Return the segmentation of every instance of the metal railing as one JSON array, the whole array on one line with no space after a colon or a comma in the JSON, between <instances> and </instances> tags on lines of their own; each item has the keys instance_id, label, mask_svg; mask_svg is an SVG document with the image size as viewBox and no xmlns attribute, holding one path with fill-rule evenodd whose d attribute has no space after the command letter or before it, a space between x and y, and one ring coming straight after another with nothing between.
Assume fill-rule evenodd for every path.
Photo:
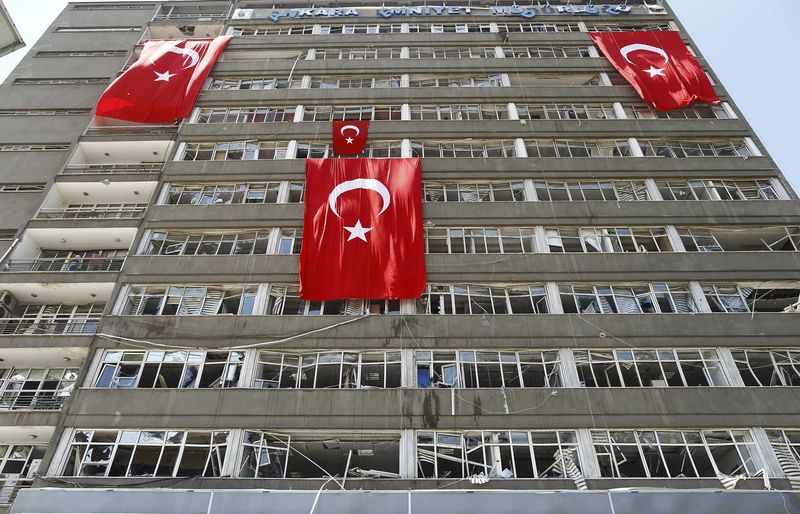
<instances>
[{"instance_id":1,"label":"metal railing","mask_svg":"<svg viewBox=\"0 0 800 514\"><path fill-rule=\"evenodd\" d=\"M127 207L123 206L121 207L63 208L41 208L36 217L38 219L133 219L142 217L146 207Z\"/></svg>"},{"instance_id":2,"label":"metal railing","mask_svg":"<svg viewBox=\"0 0 800 514\"><path fill-rule=\"evenodd\" d=\"M142 162L144 163L120 164L99 164L77 165L68 165L63 169L62 174L115 174L160 173L164 165L164 162Z\"/></svg>"},{"instance_id":3,"label":"metal railing","mask_svg":"<svg viewBox=\"0 0 800 514\"><path fill-rule=\"evenodd\" d=\"M100 321L101 314L83 316L79 318L47 319L15 318L0 318L0 335L49 335L72 334L95 334Z\"/></svg>"},{"instance_id":4,"label":"metal railing","mask_svg":"<svg viewBox=\"0 0 800 514\"><path fill-rule=\"evenodd\" d=\"M168 14L158 13L153 17L152 21L169 21L176 20L180 21L184 20L203 21L211 21L215 20L226 21L228 17L228 12L223 13L166 13Z\"/></svg>"},{"instance_id":5,"label":"metal railing","mask_svg":"<svg viewBox=\"0 0 800 514\"><path fill-rule=\"evenodd\" d=\"M69 393L64 391L32 391L28 392L22 391L16 391L12 392L7 392L0 395L0 411L13 410L60 410L63 406L65 400L69 397Z\"/></svg>"},{"instance_id":6,"label":"metal railing","mask_svg":"<svg viewBox=\"0 0 800 514\"><path fill-rule=\"evenodd\" d=\"M109 135L113 136L124 135L173 135L179 128L178 124L170 125L129 125L89 126L84 133L85 136Z\"/></svg>"},{"instance_id":7,"label":"metal railing","mask_svg":"<svg viewBox=\"0 0 800 514\"><path fill-rule=\"evenodd\" d=\"M120 271L126 257L105 258L101 257L97 258L88 256L83 258L71 257L73 258L47 258L25 259L12 259L6 264L5 269L11 272L67 272L80 271L97 272Z\"/></svg>"},{"instance_id":8,"label":"metal railing","mask_svg":"<svg viewBox=\"0 0 800 514\"><path fill-rule=\"evenodd\" d=\"M32 487L33 478L17 478L7 474L5 475L0 475L0 505L4 506L11 505L14 501L20 489Z\"/></svg>"}]
</instances>

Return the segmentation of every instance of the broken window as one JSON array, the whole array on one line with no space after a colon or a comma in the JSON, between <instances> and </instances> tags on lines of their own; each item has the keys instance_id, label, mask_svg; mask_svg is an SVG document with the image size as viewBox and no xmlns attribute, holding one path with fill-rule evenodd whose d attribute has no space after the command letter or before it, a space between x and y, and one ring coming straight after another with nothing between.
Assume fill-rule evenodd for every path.
<instances>
[{"instance_id":1,"label":"broken window","mask_svg":"<svg viewBox=\"0 0 800 514\"><path fill-rule=\"evenodd\" d=\"M177 350L173 351L126 351L110 350L105 352L100 367L100 371L94 386L100 388L222 388L241 387L240 378L245 356L244 352L228 351Z\"/></svg>"},{"instance_id":2,"label":"broken window","mask_svg":"<svg viewBox=\"0 0 800 514\"><path fill-rule=\"evenodd\" d=\"M400 314L400 300L395 299L379 300L346 299L340 300L316 301L308 301L300 298L298 285L285 285L278 284L270 286L269 290L267 310L267 315L343 315L354 316L368 314Z\"/></svg>"},{"instance_id":3,"label":"broken window","mask_svg":"<svg viewBox=\"0 0 800 514\"><path fill-rule=\"evenodd\" d=\"M447 183L424 181L423 186L423 202L489 202L526 201L524 181L504 182L479 182L473 183L453 182Z\"/></svg>"},{"instance_id":4,"label":"broken window","mask_svg":"<svg viewBox=\"0 0 800 514\"><path fill-rule=\"evenodd\" d=\"M218 233L170 231L166 232L154 231L150 233L148 245L145 251L146 255L166 255L170 256L187 255L262 255L267 254L270 233L268 229L263 231Z\"/></svg>"},{"instance_id":5,"label":"broken window","mask_svg":"<svg viewBox=\"0 0 800 514\"><path fill-rule=\"evenodd\" d=\"M80 429L75 431L68 452L68 457L63 476L101 477L220 477L226 457L229 431L182 431L112 430L90 430Z\"/></svg>"},{"instance_id":6,"label":"broken window","mask_svg":"<svg viewBox=\"0 0 800 514\"><path fill-rule=\"evenodd\" d=\"M587 285L560 285L559 290L564 313L601 314L682 313L696 312L696 308L686 284L664 283L653 284L629 285L620 284L616 285L595 286Z\"/></svg>"},{"instance_id":7,"label":"broken window","mask_svg":"<svg viewBox=\"0 0 800 514\"><path fill-rule=\"evenodd\" d=\"M769 438L772 448L783 471L788 478L800 477L800 431L796 430L785 430L775 429L773 430L766 430L767 437Z\"/></svg>"},{"instance_id":8,"label":"broken window","mask_svg":"<svg viewBox=\"0 0 800 514\"><path fill-rule=\"evenodd\" d=\"M762 281L760 282L729 284L703 284L703 290L713 312L797 312L800 305L800 283L792 282Z\"/></svg>"},{"instance_id":9,"label":"broken window","mask_svg":"<svg viewBox=\"0 0 800 514\"><path fill-rule=\"evenodd\" d=\"M592 436L602 478L656 478L717 477L717 474L754 476L763 470L763 464L750 430L657 431L628 430L620 431L592 430Z\"/></svg>"},{"instance_id":10,"label":"broken window","mask_svg":"<svg viewBox=\"0 0 800 514\"><path fill-rule=\"evenodd\" d=\"M732 349L731 353L741 376L746 386L800 386L800 351L777 349Z\"/></svg>"},{"instance_id":11,"label":"broken window","mask_svg":"<svg viewBox=\"0 0 800 514\"><path fill-rule=\"evenodd\" d=\"M417 388L443 387L470 388L528 387L563 387L558 351L509 351L493 352L471 351L428 351L420 350L416 352Z\"/></svg>"},{"instance_id":12,"label":"broken window","mask_svg":"<svg viewBox=\"0 0 800 514\"><path fill-rule=\"evenodd\" d=\"M437 254L490 254L513 253L532 253L536 251L535 244L535 236L533 227L472 228L425 227L425 237L426 253Z\"/></svg>"},{"instance_id":13,"label":"broken window","mask_svg":"<svg viewBox=\"0 0 800 514\"><path fill-rule=\"evenodd\" d=\"M507 286L468 285L428 284L424 295L416 301L416 314L539 314L548 312L545 289L544 285L529 285L523 284Z\"/></svg>"},{"instance_id":14,"label":"broken window","mask_svg":"<svg viewBox=\"0 0 800 514\"><path fill-rule=\"evenodd\" d=\"M795 226L789 227L759 226L761 227L739 227L735 228L719 227L702 228L698 227L676 227L687 251L697 251L701 252L716 251L798 251L800 247L800 227Z\"/></svg>"},{"instance_id":15,"label":"broken window","mask_svg":"<svg viewBox=\"0 0 800 514\"><path fill-rule=\"evenodd\" d=\"M707 200L715 201L728 200L777 200L778 196L770 181L763 179L754 179L750 180L744 179L729 180L723 179L703 179L699 180L658 180L656 184L664 200L674 200L679 201L688 200L692 201Z\"/></svg>"},{"instance_id":16,"label":"broken window","mask_svg":"<svg viewBox=\"0 0 800 514\"><path fill-rule=\"evenodd\" d=\"M127 301L121 314L126 315L175 315L179 316L235 314L246 315L252 314L258 285L178 286L131 286L128 293Z\"/></svg>"},{"instance_id":17,"label":"broken window","mask_svg":"<svg viewBox=\"0 0 800 514\"><path fill-rule=\"evenodd\" d=\"M33 474L36 470L34 463L42 460L48 447L44 446L22 445L17 444L15 445L0 445L0 476L3 480L3 484L0 488L0 498L8 500L7 491L7 487L13 488L15 484L14 480L20 477L29 478L33 478ZM11 502L5 501L4 505Z\"/></svg>"},{"instance_id":18,"label":"broken window","mask_svg":"<svg viewBox=\"0 0 800 514\"><path fill-rule=\"evenodd\" d=\"M377 433L352 435L328 434L283 434L253 430L246 430L244 434L242 457L237 468L237 476L243 478L322 478L333 477L374 478L399 478L400 454L399 435Z\"/></svg>"},{"instance_id":19,"label":"broken window","mask_svg":"<svg viewBox=\"0 0 800 514\"><path fill-rule=\"evenodd\" d=\"M565 478L564 454L580 468L575 431L477 431L472 432L417 432L417 465L419 478L455 479L481 474L494 478Z\"/></svg>"},{"instance_id":20,"label":"broken window","mask_svg":"<svg viewBox=\"0 0 800 514\"><path fill-rule=\"evenodd\" d=\"M582 387L675 387L698 386L729 386L716 351L711 349L622 349L620 350L575 350L574 354L577 370Z\"/></svg>"},{"instance_id":21,"label":"broken window","mask_svg":"<svg viewBox=\"0 0 800 514\"><path fill-rule=\"evenodd\" d=\"M291 190L303 192L304 182L260 182L258 183L190 184L174 184L170 185L165 203L169 205L217 205L240 204L270 204L279 203L297 203L302 200L301 196L291 194ZM283 184L288 184L290 193L287 199L281 198L281 189Z\"/></svg>"},{"instance_id":22,"label":"broken window","mask_svg":"<svg viewBox=\"0 0 800 514\"><path fill-rule=\"evenodd\" d=\"M672 250L665 228L657 228L602 227L555 227L546 229L547 242L551 253L567 253L571 252L588 253L652 252L663 252Z\"/></svg>"},{"instance_id":23,"label":"broken window","mask_svg":"<svg viewBox=\"0 0 800 514\"><path fill-rule=\"evenodd\" d=\"M78 372L78 368L14 368L12 369L0 369L0 410L30 409L35 410L44 409L51 410L60 409L64 401L71 393L74 388Z\"/></svg>"},{"instance_id":24,"label":"broken window","mask_svg":"<svg viewBox=\"0 0 800 514\"><path fill-rule=\"evenodd\" d=\"M641 201L650 200L644 181L638 180L611 180L607 181L534 181L534 187L538 201Z\"/></svg>"},{"instance_id":25,"label":"broken window","mask_svg":"<svg viewBox=\"0 0 800 514\"><path fill-rule=\"evenodd\" d=\"M645 157L679 158L698 157L749 157L753 155L743 139L715 139L711 140L699 139L640 139L639 143Z\"/></svg>"},{"instance_id":26,"label":"broken window","mask_svg":"<svg viewBox=\"0 0 800 514\"><path fill-rule=\"evenodd\" d=\"M401 384L401 361L400 352L356 352L288 353L260 351L256 373L255 386L261 388L398 388Z\"/></svg>"}]
</instances>

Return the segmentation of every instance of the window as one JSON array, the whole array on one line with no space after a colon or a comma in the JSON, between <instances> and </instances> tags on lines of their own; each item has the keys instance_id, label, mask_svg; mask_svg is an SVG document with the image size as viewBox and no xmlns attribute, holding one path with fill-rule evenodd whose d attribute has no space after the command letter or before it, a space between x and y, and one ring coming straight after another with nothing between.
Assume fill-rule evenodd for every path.
<instances>
[{"instance_id":1,"label":"window","mask_svg":"<svg viewBox=\"0 0 800 514\"><path fill-rule=\"evenodd\" d=\"M92 111L89 109L0 109L0 116L51 116L74 115L84 115Z\"/></svg>"},{"instance_id":2,"label":"window","mask_svg":"<svg viewBox=\"0 0 800 514\"><path fill-rule=\"evenodd\" d=\"M558 351L518 351L430 351L418 350L415 355L417 378L416 386L420 388L452 387L457 388L515 388L562 387L561 366Z\"/></svg>"},{"instance_id":3,"label":"window","mask_svg":"<svg viewBox=\"0 0 800 514\"><path fill-rule=\"evenodd\" d=\"M279 231L276 253L280 255L299 255L302 244L302 229L298 228L284 228Z\"/></svg>"},{"instance_id":4,"label":"window","mask_svg":"<svg viewBox=\"0 0 800 514\"><path fill-rule=\"evenodd\" d=\"M323 89L352 88L401 88L401 80L399 76L390 76L365 77L360 77L356 76L350 77L331 76L313 77L311 79L310 87Z\"/></svg>"},{"instance_id":5,"label":"window","mask_svg":"<svg viewBox=\"0 0 800 514\"><path fill-rule=\"evenodd\" d=\"M477 58L495 58L495 48L474 48L454 47L450 48L428 47L413 47L409 49L409 58L414 59L454 59Z\"/></svg>"},{"instance_id":6,"label":"window","mask_svg":"<svg viewBox=\"0 0 800 514\"><path fill-rule=\"evenodd\" d=\"M304 184L300 182L267 182L263 183L198 184L171 184L164 204L181 205L213 205L295 203L302 201ZM288 184L289 192L288 196L284 199L281 194L282 184Z\"/></svg>"},{"instance_id":7,"label":"window","mask_svg":"<svg viewBox=\"0 0 800 514\"><path fill-rule=\"evenodd\" d=\"M703 290L711 308L712 312L726 312L730 313L743 312L796 312L800 304L800 284L791 282L762 281L758 282L733 284L703 284Z\"/></svg>"},{"instance_id":8,"label":"window","mask_svg":"<svg viewBox=\"0 0 800 514\"><path fill-rule=\"evenodd\" d=\"M24 306L18 318L12 318L0 319L0 334L93 334L96 330L105 306L102 304L66 305L52 304L48 305L36 304L30 304Z\"/></svg>"},{"instance_id":9,"label":"window","mask_svg":"<svg viewBox=\"0 0 800 514\"><path fill-rule=\"evenodd\" d=\"M588 47L504 47L503 51L506 58L588 58L592 57Z\"/></svg>"},{"instance_id":10,"label":"window","mask_svg":"<svg viewBox=\"0 0 800 514\"><path fill-rule=\"evenodd\" d=\"M107 84L110 79L106 77L101 77L97 78L19 78L14 80L13 85L66 85L89 84Z\"/></svg>"},{"instance_id":11,"label":"window","mask_svg":"<svg viewBox=\"0 0 800 514\"><path fill-rule=\"evenodd\" d=\"M576 23L498 23L499 30L502 32L558 32L580 32L580 26Z\"/></svg>"},{"instance_id":12,"label":"window","mask_svg":"<svg viewBox=\"0 0 800 514\"><path fill-rule=\"evenodd\" d=\"M418 29L413 32L449 33L487 33L491 31L489 23L435 23L433 24L418 24L414 26Z\"/></svg>"},{"instance_id":13,"label":"window","mask_svg":"<svg viewBox=\"0 0 800 514\"><path fill-rule=\"evenodd\" d=\"M373 300L351 299L321 301L310 301L302 300L299 295L299 287L295 285L285 285L278 284L270 286L268 298L267 315L340 315L355 316L367 314L400 314L400 300Z\"/></svg>"},{"instance_id":14,"label":"window","mask_svg":"<svg viewBox=\"0 0 800 514\"><path fill-rule=\"evenodd\" d=\"M400 352L369 351L355 352L285 353L261 351L259 355L256 373L255 388L324 388L328 389L361 388L399 388L401 384L401 361Z\"/></svg>"},{"instance_id":15,"label":"window","mask_svg":"<svg viewBox=\"0 0 800 514\"><path fill-rule=\"evenodd\" d=\"M84 10L88 11L99 10L146 10L155 8L155 4L77 4L72 6L72 10Z\"/></svg>"},{"instance_id":16,"label":"window","mask_svg":"<svg viewBox=\"0 0 800 514\"><path fill-rule=\"evenodd\" d=\"M283 434L253 430L245 430L241 461L237 467L237 476L241 478L326 478L345 474L350 478L400 478L400 446L399 435L383 433L360 432L356 434Z\"/></svg>"},{"instance_id":17,"label":"window","mask_svg":"<svg viewBox=\"0 0 800 514\"><path fill-rule=\"evenodd\" d=\"M302 84L300 79L295 79L291 80L282 78L268 77L270 78L220 78L212 79L208 88L210 90L264 90L277 89L300 88Z\"/></svg>"},{"instance_id":18,"label":"window","mask_svg":"<svg viewBox=\"0 0 800 514\"><path fill-rule=\"evenodd\" d=\"M321 121L344 120L373 120L380 121L401 119L401 106L397 105L390 106L354 106L350 107L322 106L305 106L303 116L303 121Z\"/></svg>"},{"instance_id":19,"label":"window","mask_svg":"<svg viewBox=\"0 0 800 514\"><path fill-rule=\"evenodd\" d=\"M565 478L566 460L580 469L575 431L485 431L463 432L417 432L417 462L419 478L432 478L447 479L464 478L475 475L494 476L505 478Z\"/></svg>"},{"instance_id":20,"label":"window","mask_svg":"<svg viewBox=\"0 0 800 514\"><path fill-rule=\"evenodd\" d=\"M534 181L533 185L537 196L537 201L644 201L650 199L644 181L631 181L613 180L611 181L570 181L566 182L556 181Z\"/></svg>"},{"instance_id":21,"label":"window","mask_svg":"<svg viewBox=\"0 0 800 514\"><path fill-rule=\"evenodd\" d=\"M186 143L182 156L180 160L189 161L250 160L285 159L287 154L288 142L256 141L235 141L219 143Z\"/></svg>"},{"instance_id":22,"label":"window","mask_svg":"<svg viewBox=\"0 0 800 514\"><path fill-rule=\"evenodd\" d=\"M252 285L210 286L181 286L130 286L122 315L141 315L204 316L228 314L249 315L254 314L253 310L258 286Z\"/></svg>"},{"instance_id":23,"label":"window","mask_svg":"<svg viewBox=\"0 0 800 514\"><path fill-rule=\"evenodd\" d=\"M70 396L77 380L78 368L8 368L0 370L0 410L55 410L60 409L65 399Z\"/></svg>"},{"instance_id":24,"label":"window","mask_svg":"<svg viewBox=\"0 0 800 514\"><path fill-rule=\"evenodd\" d=\"M787 477L794 478L800 476L800 431L796 430L786 430L774 429L765 431L783 472L785 473Z\"/></svg>"},{"instance_id":25,"label":"window","mask_svg":"<svg viewBox=\"0 0 800 514\"><path fill-rule=\"evenodd\" d=\"M769 180L761 179L744 180L705 179L701 180L658 180L656 184L664 200L710 200L714 201L725 200L777 200L778 196Z\"/></svg>"},{"instance_id":26,"label":"window","mask_svg":"<svg viewBox=\"0 0 800 514\"><path fill-rule=\"evenodd\" d=\"M368 48L346 49L327 49L319 48L315 50L314 57L315 60L326 60L330 59L349 60L389 59L396 59L401 57L401 48Z\"/></svg>"},{"instance_id":27,"label":"window","mask_svg":"<svg viewBox=\"0 0 800 514\"><path fill-rule=\"evenodd\" d=\"M602 478L654 478L717 477L719 472L731 476L735 475L754 476L764 468L755 443L749 430L656 431L625 430L621 431L592 430L592 436Z\"/></svg>"},{"instance_id":28,"label":"window","mask_svg":"<svg viewBox=\"0 0 800 514\"><path fill-rule=\"evenodd\" d=\"M142 30L142 26L103 26L101 27L57 27L53 32L86 33L87 32L137 32Z\"/></svg>"},{"instance_id":29,"label":"window","mask_svg":"<svg viewBox=\"0 0 800 514\"><path fill-rule=\"evenodd\" d=\"M131 351L108 350L104 353L97 379L93 386L99 388L222 388L241 387L240 378L245 356L244 352L187 350Z\"/></svg>"},{"instance_id":30,"label":"window","mask_svg":"<svg viewBox=\"0 0 800 514\"><path fill-rule=\"evenodd\" d=\"M546 119L555 120L582 120L605 119L618 119L612 104L518 104L517 108L520 119L529 120L542 120Z\"/></svg>"},{"instance_id":31,"label":"window","mask_svg":"<svg viewBox=\"0 0 800 514\"><path fill-rule=\"evenodd\" d=\"M719 252L724 251L722 247L714 235L710 230L696 227L677 227L677 231L686 250L690 252Z\"/></svg>"},{"instance_id":32,"label":"window","mask_svg":"<svg viewBox=\"0 0 800 514\"><path fill-rule=\"evenodd\" d=\"M712 349L623 349L619 350L577 350L573 351L581 387L674 387L725 386L730 385L722 370L720 361L716 351Z\"/></svg>"},{"instance_id":33,"label":"window","mask_svg":"<svg viewBox=\"0 0 800 514\"><path fill-rule=\"evenodd\" d=\"M420 120L424 121L435 120L502 120L509 119L507 104L488 104L486 105L414 105L410 106L411 114L411 120Z\"/></svg>"},{"instance_id":34,"label":"window","mask_svg":"<svg viewBox=\"0 0 800 514\"><path fill-rule=\"evenodd\" d=\"M135 430L95 430L79 429L74 431L63 476L104 477L221 477L228 448L229 431L189 431L175 430L161 431Z\"/></svg>"},{"instance_id":35,"label":"window","mask_svg":"<svg viewBox=\"0 0 800 514\"><path fill-rule=\"evenodd\" d=\"M12 241L15 237L16 233L16 229L11 229L9 230L0 230L0 241Z\"/></svg>"},{"instance_id":36,"label":"window","mask_svg":"<svg viewBox=\"0 0 800 514\"><path fill-rule=\"evenodd\" d=\"M524 141L529 157L540 157L545 158L550 157L573 158L602 157L600 158L631 156L628 140L563 140L535 139Z\"/></svg>"},{"instance_id":37,"label":"window","mask_svg":"<svg viewBox=\"0 0 800 514\"><path fill-rule=\"evenodd\" d=\"M290 122L294 121L296 107L243 107L241 108L232 108L200 109L198 115L196 123L261 123Z\"/></svg>"},{"instance_id":38,"label":"window","mask_svg":"<svg viewBox=\"0 0 800 514\"><path fill-rule=\"evenodd\" d=\"M741 376L746 386L800 386L800 351L781 349L732 349L731 353Z\"/></svg>"},{"instance_id":39,"label":"window","mask_svg":"<svg viewBox=\"0 0 800 514\"><path fill-rule=\"evenodd\" d=\"M45 184L0 184L0 193L23 192L41 192L45 189Z\"/></svg>"},{"instance_id":40,"label":"window","mask_svg":"<svg viewBox=\"0 0 800 514\"><path fill-rule=\"evenodd\" d=\"M426 227L425 232L425 249L427 253L436 254L490 254L513 253L532 253L536 252L534 229L530 227L474 228L456 228Z\"/></svg>"},{"instance_id":41,"label":"window","mask_svg":"<svg viewBox=\"0 0 800 514\"><path fill-rule=\"evenodd\" d=\"M436 76L414 75L410 81L410 87L464 87L468 88L499 87L503 86L502 81L502 76L497 74L482 76Z\"/></svg>"},{"instance_id":42,"label":"window","mask_svg":"<svg viewBox=\"0 0 800 514\"><path fill-rule=\"evenodd\" d=\"M64 57L108 57L125 56L129 52L122 50L117 51L38 51L35 55L35 57L45 58Z\"/></svg>"},{"instance_id":43,"label":"window","mask_svg":"<svg viewBox=\"0 0 800 514\"><path fill-rule=\"evenodd\" d=\"M703 291L708 302L713 312L751 312L746 300L754 290L750 288L741 289L734 284L729 285L703 285Z\"/></svg>"},{"instance_id":44,"label":"window","mask_svg":"<svg viewBox=\"0 0 800 514\"><path fill-rule=\"evenodd\" d=\"M302 25L300 26L282 26L260 27L232 27L230 34L233 36L252 36L275 35L308 35L313 33L313 25Z\"/></svg>"},{"instance_id":45,"label":"window","mask_svg":"<svg viewBox=\"0 0 800 514\"><path fill-rule=\"evenodd\" d=\"M23 477L28 478L32 477L32 472L37 471L34 466L34 462L40 462L44 458L47 446L19 445L0 445L0 475L6 480L10 482L6 487L20 486L22 482L17 482L17 477ZM4 488L4 503L8 503L9 498L8 493Z\"/></svg>"},{"instance_id":46,"label":"window","mask_svg":"<svg viewBox=\"0 0 800 514\"><path fill-rule=\"evenodd\" d=\"M444 158L484 158L507 157L517 157L514 140L474 140L470 138L461 140L449 141L411 141L411 148L412 156L427 158L435 157Z\"/></svg>"},{"instance_id":47,"label":"window","mask_svg":"<svg viewBox=\"0 0 800 514\"><path fill-rule=\"evenodd\" d=\"M697 311L687 285L683 284L654 283L637 285L606 285L602 286L580 285L560 285L559 290L564 313L599 314L690 313Z\"/></svg>"},{"instance_id":48,"label":"window","mask_svg":"<svg viewBox=\"0 0 800 514\"><path fill-rule=\"evenodd\" d=\"M423 186L423 201L428 202L489 202L526 201L524 181L511 182L447 183L424 181Z\"/></svg>"},{"instance_id":49,"label":"window","mask_svg":"<svg viewBox=\"0 0 800 514\"><path fill-rule=\"evenodd\" d=\"M683 158L692 157L749 157L753 155L743 140L718 139L714 140L674 140L652 139L639 139L639 143L645 157Z\"/></svg>"},{"instance_id":50,"label":"window","mask_svg":"<svg viewBox=\"0 0 800 514\"><path fill-rule=\"evenodd\" d=\"M609 253L632 252L664 252L672 250L665 228L621 227L555 227L545 229L548 244L551 253Z\"/></svg>"},{"instance_id":51,"label":"window","mask_svg":"<svg viewBox=\"0 0 800 514\"><path fill-rule=\"evenodd\" d=\"M300 159L311 158L327 158L331 157L346 158L371 157L372 158L392 158L401 156L401 140L395 141L373 141L366 144L364 149L360 154L352 155L342 155L334 154L332 144L326 143L310 143L298 142L296 158Z\"/></svg>"},{"instance_id":52,"label":"window","mask_svg":"<svg viewBox=\"0 0 800 514\"><path fill-rule=\"evenodd\" d=\"M545 289L543 285L530 285L524 284L502 287L486 285L466 285L428 284L424 295L416 301L416 314L543 314L548 312Z\"/></svg>"},{"instance_id":53,"label":"window","mask_svg":"<svg viewBox=\"0 0 800 514\"><path fill-rule=\"evenodd\" d=\"M68 150L70 146L68 143L60 144L54 144L0 144L0 152L32 151L61 151Z\"/></svg>"},{"instance_id":54,"label":"window","mask_svg":"<svg viewBox=\"0 0 800 514\"><path fill-rule=\"evenodd\" d=\"M175 231L169 232L151 231L148 245L145 251L145 255L164 255L168 256L191 255L264 255L268 253L268 245L271 232L267 229L262 231L223 233L200 233Z\"/></svg>"},{"instance_id":55,"label":"window","mask_svg":"<svg viewBox=\"0 0 800 514\"><path fill-rule=\"evenodd\" d=\"M686 108L669 111L660 111L646 104L632 104L622 105L628 118L633 119L731 119L723 105L705 104L698 103Z\"/></svg>"},{"instance_id":56,"label":"window","mask_svg":"<svg viewBox=\"0 0 800 514\"><path fill-rule=\"evenodd\" d=\"M669 31L673 30L669 23L653 24L615 23L617 24L587 24L588 32L615 32L638 31Z\"/></svg>"}]
</instances>

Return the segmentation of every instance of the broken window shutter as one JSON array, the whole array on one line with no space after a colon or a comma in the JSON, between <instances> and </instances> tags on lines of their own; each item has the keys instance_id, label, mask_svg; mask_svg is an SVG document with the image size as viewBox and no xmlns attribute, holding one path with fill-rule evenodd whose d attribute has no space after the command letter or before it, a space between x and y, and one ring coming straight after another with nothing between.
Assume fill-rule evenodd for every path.
<instances>
[{"instance_id":1,"label":"broken window shutter","mask_svg":"<svg viewBox=\"0 0 800 514\"><path fill-rule=\"evenodd\" d=\"M358 315L363 314L364 310L364 300L351 299L346 301L345 311L345 315Z\"/></svg>"},{"instance_id":2,"label":"broken window shutter","mask_svg":"<svg viewBox=\"0 0 800 514\"><path fill-rule=\"evenodd\" d=\"M785 474L790 482L791 487L796 490L800 489L800 457L790 447L782 445L772 445L773 449L782 470Z\"/></svg>"},{"instance_id":3,"label":"broken window shutter","mask_svg":"<svg viewBox=\"0 0 800 514\"><path fill-rule=\"evenodd\" d=\"M223 298L224 292L220 290L207 290L205 297L205 301L202 305L200 312L201 315L215 315L219 313Z\"/></svg>"},{"instance_id":4,"label":"broken window shutter","mask_svg":"<svg viewBox=\"0 0 800 514\"><path fill-rule=\"evenodd\" d=\"M577 465L573 454L573 450L565 449L557 450L554 455L555 463L553 469L560 474L573 480L578 490L588 490L585 478Z\"/></svg>"},{"instance_id":5,"label":"broken window shutter","mask_svg":"<svg viewBox=\"0 0 800 514\"><path fill-rule=\"evenodd\" d=\"M642 311L640 308L639 304L635 298L624 296L614 296L619 310L619 313L624 314L628 314L641 313ZM601 301L605 301L605 298L601 297ZM605 304L603 307L605 308Z\"/></svg>"},{"instance_id":6,"label":"broken window shutter","mask_svg":"<svg viewBox=\"0 0 800 514\"><path fill-rule=\"evenodd\" d=\"M690 294L687 292L673 292L670 296L670 303L672 307L674 312L679 313L689 313L694 312L693 303Z\"/></svg>"}]
</instances>

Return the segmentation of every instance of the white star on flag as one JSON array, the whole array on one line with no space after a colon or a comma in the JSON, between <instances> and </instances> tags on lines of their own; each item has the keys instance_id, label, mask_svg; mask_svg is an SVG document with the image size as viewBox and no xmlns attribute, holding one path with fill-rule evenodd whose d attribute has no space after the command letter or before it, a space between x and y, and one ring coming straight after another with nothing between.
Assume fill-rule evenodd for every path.
<instances>
[{"instance_id":1,"label":"white star on flag","mask_svg":"<svg viewBox=\"0 0 800 514\"><path fill-rule=\"evenodd\" d=\"M349 137L347 138L346 139L347 144L353 144L353 138Z\"/></svg>"},{"instance_id":2,"label":"white star on flag","mask_svg":"<svg viewBox=\"0 0 800 514\"><path fill-rule=\"evenodd\" d=\"M350 234L347 240L348 241L358 238L367 243L366 234L367 233L374 229L370 227L362 227L360 220L358 220L354 227L344 227Z\"/></svg>"},{"instance_id":3,"label":"white star on flag","mask_svg":"<svg viewBox=\"0 0 800 514\"><path fill-rule=\"evenodd\" d=\"M643 71L649 74L651 78L655 77L656 76L666 76L664 72L666 70L663 68L655 68L655 67L651 65L652 66L648 69Z\"/></svg>"},{"instance_id":4,"label":"white star on flag","mask_svg":"<svg viewBox=\"0 0 800 514\"><path fill-rule=\"evenodd\" d=\"M169 82L170 78L176 75L177 74L170 73L168 69L166 72L162 73L155 71L154 72L157 76L157 78L153 81L160 81Z\"/></svg>"}]
</instances>

